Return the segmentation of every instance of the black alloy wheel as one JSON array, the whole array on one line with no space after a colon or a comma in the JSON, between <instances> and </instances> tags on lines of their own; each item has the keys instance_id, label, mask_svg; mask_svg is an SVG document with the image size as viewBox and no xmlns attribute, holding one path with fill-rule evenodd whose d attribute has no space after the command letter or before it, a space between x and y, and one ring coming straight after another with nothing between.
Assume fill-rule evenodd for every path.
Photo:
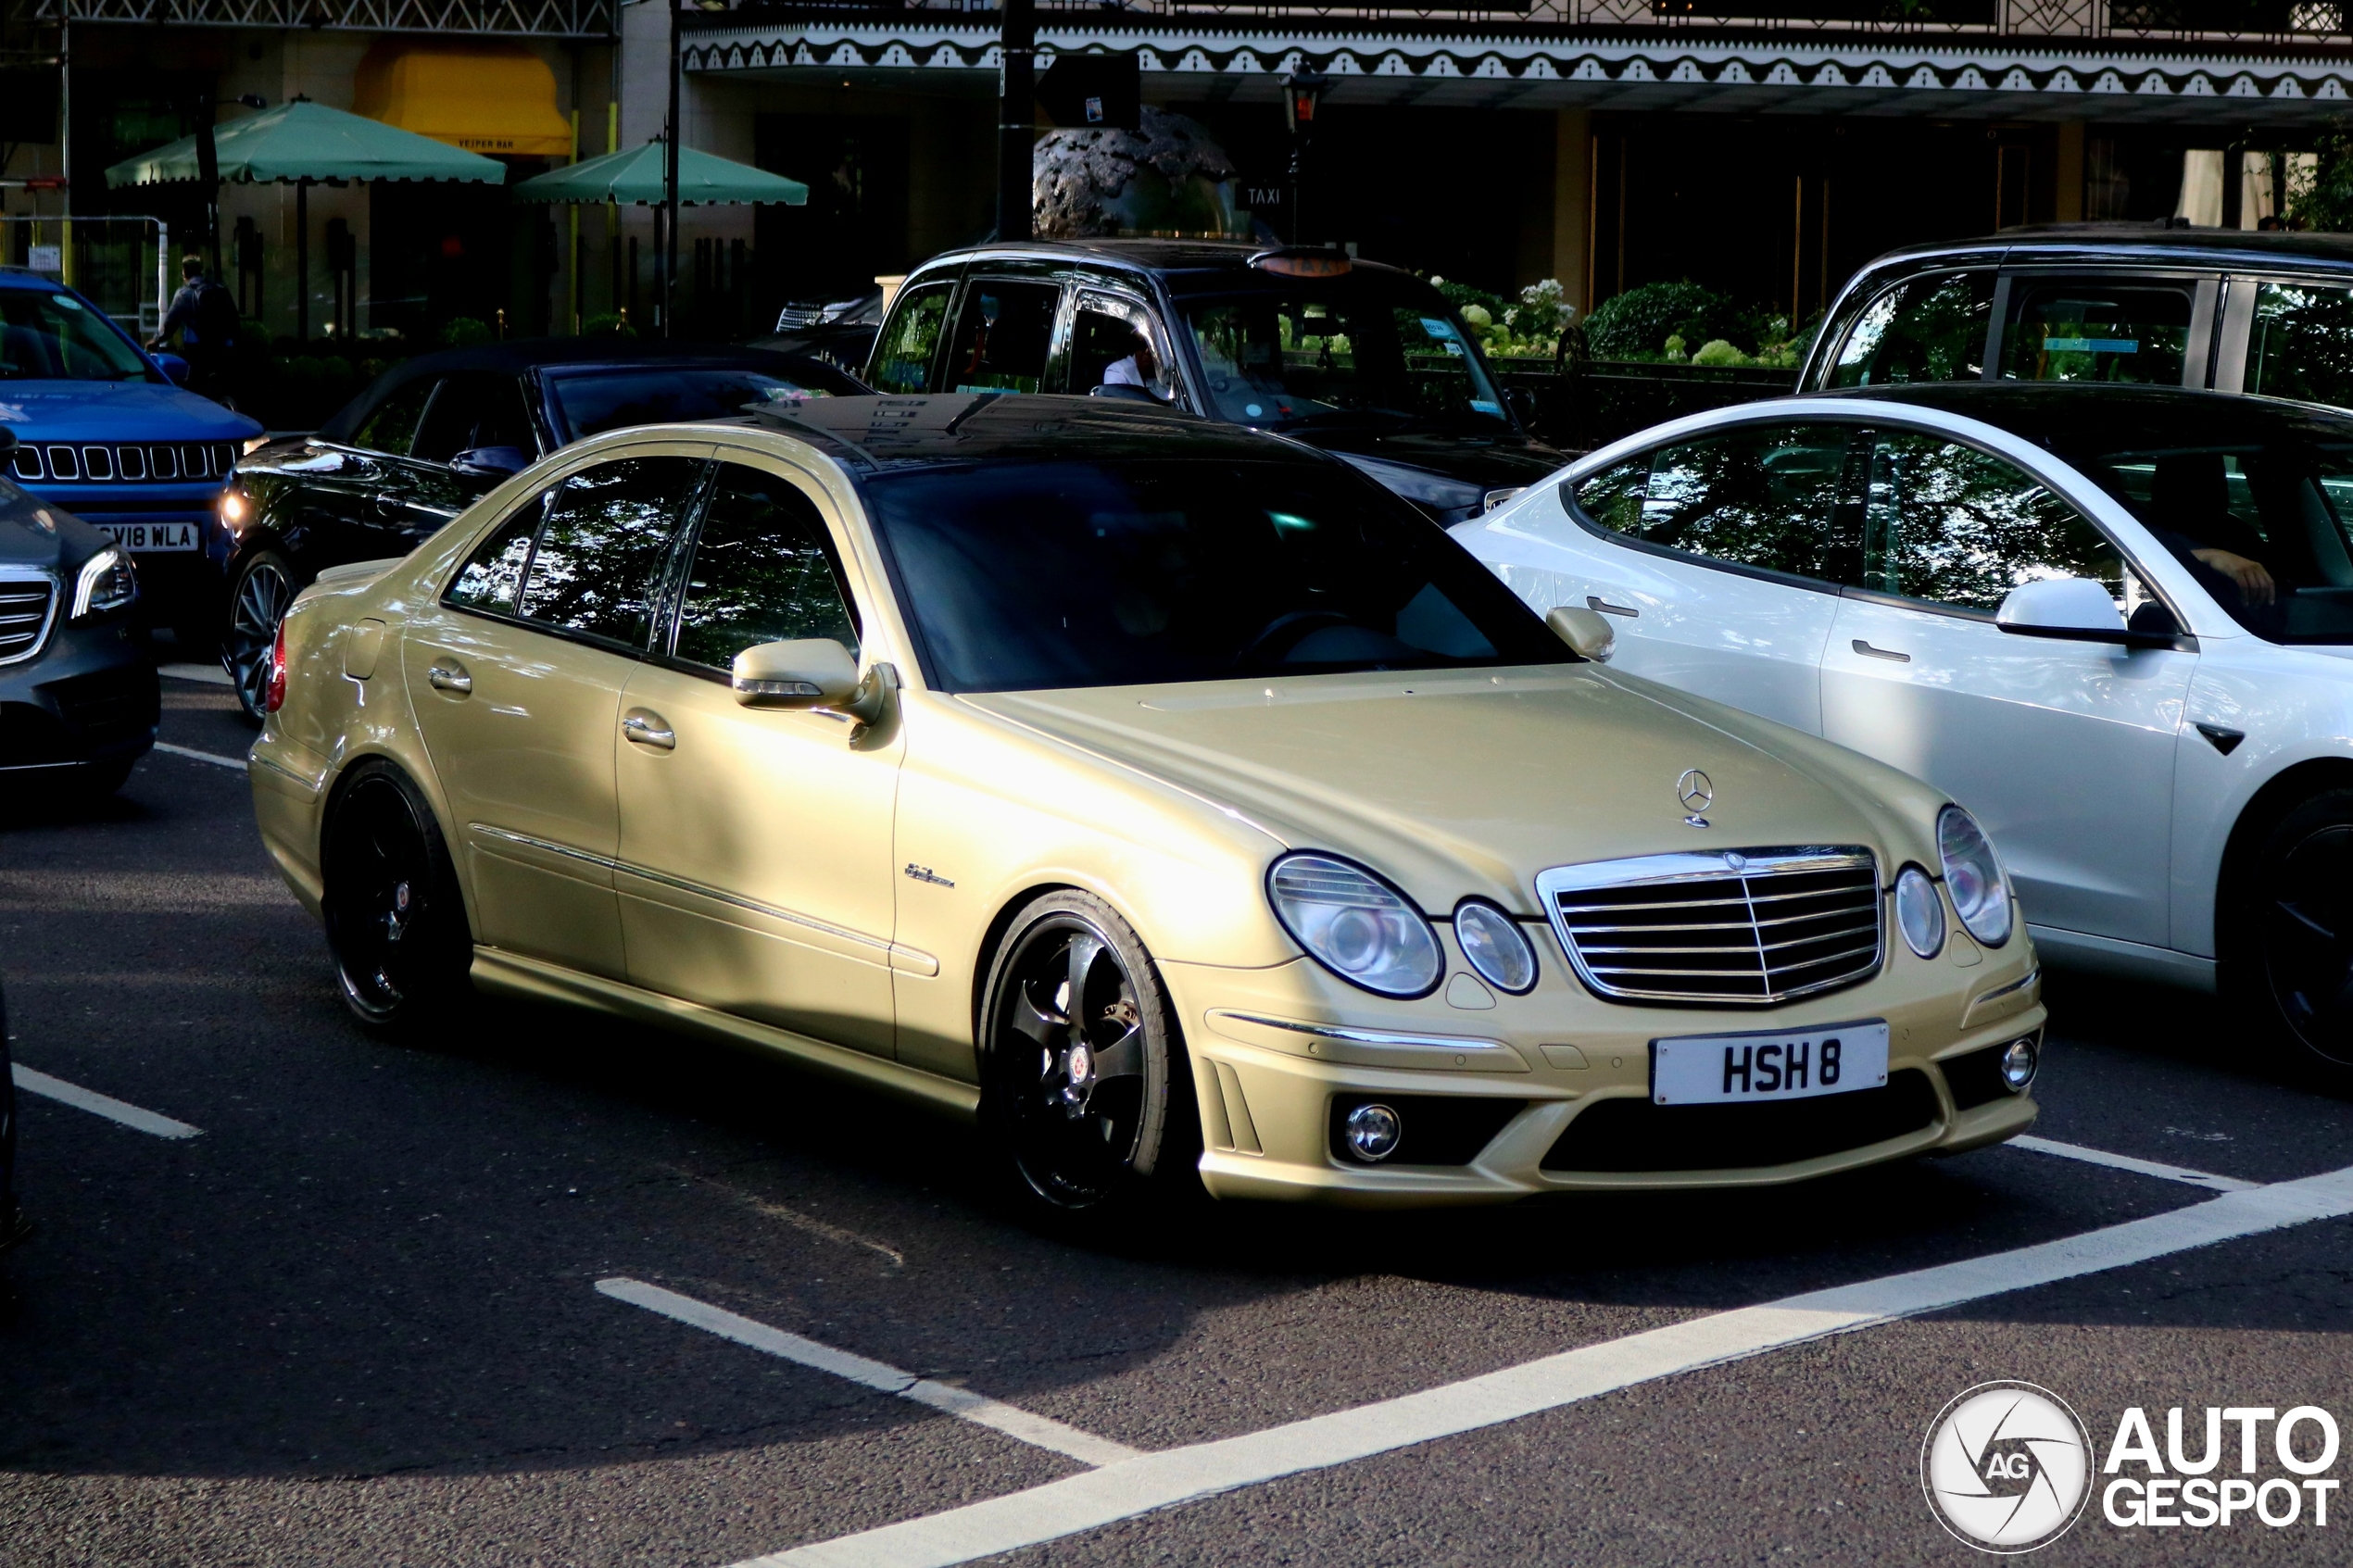
<instances>
[{"instance_id":1,"label":"black alloy wheel","mask_svg":"<svg viewBox=\"0 0 2353 1568\"><path fill-rule=\"evenodd\" d=\"M279 625L299 590L292 566L282 556L265 550L251 558L241 571L232 591L227 628L221 642L221 662L232 678L238 699L247 717L258 723L264 718L271 661Z\"/></svg>"},{"instance_id":2,"label":"black alloy wheel","mask_svg":"<svg viewBox=\"0 0 2353 1568\"><path fill-rule=\"evenodd\" d=\"M2316 797L2291 811L2271 832L2254 862L2242 932L2256 944L2249 967L2260 966L2262 998L2285 1034L2313 1056L2336 1067L2353 1067L2353 790L2336 790Z\"/></svg>"},{"instance_id":3,"label":"black alloy wheel","mask_svg":"<svg viewBox=\"0 0 2353 1568\"><path fill-rule=\"evenodd\" d=\"M1155 970L1139 937L1106 903L1089 894L1068 889L1037 898L1017 915L991 967L984 1014L983 1126L1009 1168L1016 1192L1033 1208L1064 1217L1123 1209L1154 1187L1174 1187L1190 1178L1198 1140L1189 1110L1191 1092Z\"/></svg>"},{"instance_id":4,"label":"black alloy wheel","mask_svg":"<svg viewBox=\"0 0 2353 1568\"><path fill-rule=\"evenodd\" d=\"M322 844L323 914L342 994L353 1013L371 1028L402 1032L432 1020L462 990L471 960L471 935L449 856L434 813L413 784L392 764L374 759L360 764L335 799Z\"/></svg>"}]
</instances>

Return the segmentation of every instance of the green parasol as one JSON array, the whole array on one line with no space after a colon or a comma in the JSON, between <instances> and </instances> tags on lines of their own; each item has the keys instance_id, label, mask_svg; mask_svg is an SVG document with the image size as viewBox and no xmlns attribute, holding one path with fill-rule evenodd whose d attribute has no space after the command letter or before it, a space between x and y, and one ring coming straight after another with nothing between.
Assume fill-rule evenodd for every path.
<instances>
[{"instance_id":1,"label":"green parasol","mask_svg":"<svg viewBox=\"0 0 2353 1568\"><path fill-rule=\"evenodd\" d=\"M296 100L217 128L214 132L220 180L232 183L308 182L326 181L452 181L503 184L507 170L501 163L427 137L307 100ZM105 172L108 186L118 187L201 180L197 136L192 135L114 165Z\"/></svg>"},{"instance_id":2,"label":"green parasol","mask_svg":"<svg viewBox=\"0 0 2353 1568\"><path fill-rule=\"evenodd\" d=\"M525 180L511 189L516 200L547 203L607 203L658 206L664 201L663 144L658 139L637 147L609 154ZM800 182L710 154L681 146L678 155L678 201L683 205L774 204L800 206L807 202L808 187Z\"/></svg>"}]
</instances>

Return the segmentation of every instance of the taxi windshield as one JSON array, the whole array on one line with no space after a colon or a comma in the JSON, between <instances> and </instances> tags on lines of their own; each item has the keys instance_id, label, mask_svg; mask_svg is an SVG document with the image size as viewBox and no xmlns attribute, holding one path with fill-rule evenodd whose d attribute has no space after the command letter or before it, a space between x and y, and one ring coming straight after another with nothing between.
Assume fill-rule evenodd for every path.
<instances>
[{"instance_id":1,"label":"taxi windshield","mask_svg":"<svg viewBox=\"0 0 2353 1568\"><path fill-rule=\"evenodd\" d=\"M151 368L126 335L101 313L72 295L22 288L0 289L0 381L47 380L141 381L153 378Z\"/></svg>"},{"instance_id":2,"label":"taxi windshield","mask_svg":"<svg viewBox=\"0 0 2353 1568\"><path fill-rule=\"evenodd\" d=\"M1362 274L1325 280L1283 279L1280 285L1240 294L1180 297L1176 302L1197 353L1216 415L1234 422L1270 430L1322 423L1405 419L1492 428L1508 422L1504 402L1482 358L1440 295L1426 285L1385 286Z\"/></svg>"},{"instance_id":3,"label":"taxi windshield","mask_svg":"<svg viewBox=\"0 0 2353 1568\"><path fill-rule=\"evenodd\" d=\"M1403 671L1566 661L1560 641L1495 577L1441 531L1375 484L1336 465L1197 458L956 465L883 474L867 481L869 505L925 648L927 676L937 688L968 692L1055 689L1358 671Z\"/></svg>"}]
</instances>

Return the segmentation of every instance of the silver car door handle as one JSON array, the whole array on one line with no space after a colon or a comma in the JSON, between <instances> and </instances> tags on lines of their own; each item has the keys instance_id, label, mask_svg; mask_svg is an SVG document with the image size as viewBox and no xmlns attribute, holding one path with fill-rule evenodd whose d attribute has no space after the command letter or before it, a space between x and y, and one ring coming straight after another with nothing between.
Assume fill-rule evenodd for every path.
<instances>
[{"instance_id":1,"label":"silver car door handle","mask_svg":"<svg viewBox=\"0 0 2353 1568\"><path fill-rule=\"evenodd\" d=\"M666 726L660 716L640 709L625 715L622 721L622 728L625 738L635 744L665 751L675 750L676 739L674 730Z\"/></svg>"},{"instance_id":2,"label":"silver car door handle","mask_svg":"<svg viewBox=\"0 0 2353 1568\"><path fill-rule=\"evenodd\" d=\"M472 677L461 666L436 661L430 665L427 673L429 684L435 689L461 696L470 695L473 684Z\"/></svg>"},{"instance_id":3,"label":"silver car door handle","mask_svg":"<svg viewBox=\"0 0 2353 1568\"><path fill-rule=\"evenodd\" d=\"M1856 653L1868 657L1892 661L1909 663L1912 656L1904 652L1881 649L1874 646L1866 640L1858 638L1853 640L1851 646Z\"/></svg>"},{"instance_id":4,"label":"silver car door handle","mask_svg":"<svg viewBox=\"0 0 2353 1568\"><path fill-rule=\"evenodd\" d=\"M1587 605L1593 611L1617 616L1631 618L1639 617L1640 611L1635 608L1620 606L1610 602L1598 596L1588 595Z\"/></svg>"}]
</instances>

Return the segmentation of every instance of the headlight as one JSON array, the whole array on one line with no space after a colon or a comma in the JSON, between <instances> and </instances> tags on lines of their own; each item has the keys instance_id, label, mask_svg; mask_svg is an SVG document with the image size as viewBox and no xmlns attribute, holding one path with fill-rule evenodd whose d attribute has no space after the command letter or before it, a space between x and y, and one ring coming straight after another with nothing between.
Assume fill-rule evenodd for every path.
<instances>
[{"instance_id":1,"label":"headlight","mask_svg":"<svg viewBox=\"0 0 2353 1568\"><path fill-rule=\"evenodd\" d=\"M1268 875L1269 902L1287 931L1313 958L1344 980L1378 994L1404 998L1425 995L1436 986L1442 969L1441 948L1426 919L1398 893L1366 870L1330 856L1297 853L1277 861Z\"/></svg>"},{"instance_id":2,"label":"headlight","mask_svg":"<svg viewBox=\"0 0 2353 1568\"><path fill-rule=\"evenodd\" d=\"M1466 900L1454 911L1453 925L1457 941L1466 960L1480 975L1504 991L1519 995L1532 988L1537 977L1536 957L1516 922L1502 910L1482 901Z\"/></svg>"},{"instance_id":3,"label":"headlight","mask_svg":"<svg viewBox=\"0 0 2353 1568\"><path fill-rule=\"evenodd\" d=\"M116 546L107 546L90 558L80 569L76 582L71 617L75 620L124 608L132 603L137 595L135 570L131 557Z\"/></svg>"},{"instance_id":4,"label":"headlight","mask_svg":"<svg viewBox=\"0 0 2353 1568\"><path fill-rule=\"evenodd\" d=\"M1895 909L1897 922L1907 945L1919 958L1933 959L1941 950L1945 935L1945 921L1942 903L1932 880L1917 865L1907 865L1900 872L1895 887Z\"/></svg>"},{"instance_id":5,"label":"headlight","mask_svg":"<svg viewBox=\"0 0 2353 1568\"><path fill-rule=\"evenodd\" d=\"M1947 892L1966 930L1987 947L2000 947L2012 930L2013 913L2007 887L1990 842L1970 815L1957 806L1946 806L1938 819L1938 838Z\"/></svg>"}]
</instances>

